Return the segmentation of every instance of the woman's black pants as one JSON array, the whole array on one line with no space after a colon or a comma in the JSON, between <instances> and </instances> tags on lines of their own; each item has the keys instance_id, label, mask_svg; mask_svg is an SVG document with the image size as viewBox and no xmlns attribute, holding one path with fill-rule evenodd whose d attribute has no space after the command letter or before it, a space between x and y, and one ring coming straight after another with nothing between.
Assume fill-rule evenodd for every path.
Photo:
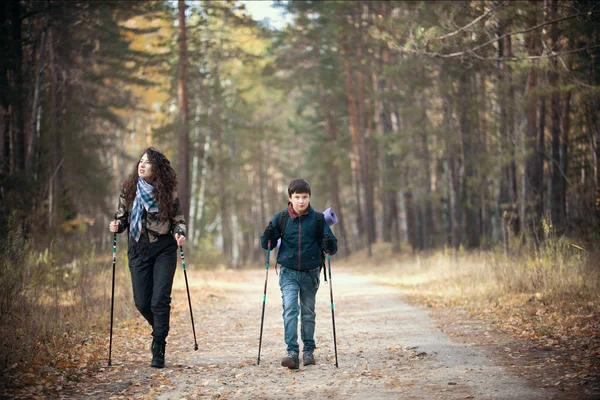
<instances>
[{"instance_id":1,"label":"woman's black pants","mask_svg":"<svg viewBox=\"0 0 600 400\"><path fill-rule=\"evenodd\" d=\"M134 301L136 307L153 328L152 333L154 340L164 343L169 331L170 309L172 286L177 263L177 245L173 237L169 234L160 236L156 243L148 243L146 235L142 234L138 243L130 236L128 248L129 267L131 273Z\"/></svg>"}]
</instances>

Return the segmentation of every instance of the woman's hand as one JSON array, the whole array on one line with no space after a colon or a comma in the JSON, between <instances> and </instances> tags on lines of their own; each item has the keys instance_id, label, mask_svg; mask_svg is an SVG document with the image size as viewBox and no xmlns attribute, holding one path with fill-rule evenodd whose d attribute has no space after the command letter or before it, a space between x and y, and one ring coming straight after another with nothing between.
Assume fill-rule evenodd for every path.
<instances>
[{"instance_id":1,"label":"woman's hand","mask_svg":"<svg viewBox=\"0 0 600 400\"><path fill-rule=\"evenodd\" d=\"M114 220L110 222L109 227L110 232L117 233L119 228L119 222L118 220Z\"/></svg>"},{"instance_id":2,"label":"woman's hand","mask_svg":"<svg viewBox=\"0 0 600 400\"><path fill-rule=\"evenodd\" d=\"M185 236L181 235L178 233L176 233L174 237L175 237L176 241L178 246L183 246L185 242Z\"/></svg>"}]
</instances>

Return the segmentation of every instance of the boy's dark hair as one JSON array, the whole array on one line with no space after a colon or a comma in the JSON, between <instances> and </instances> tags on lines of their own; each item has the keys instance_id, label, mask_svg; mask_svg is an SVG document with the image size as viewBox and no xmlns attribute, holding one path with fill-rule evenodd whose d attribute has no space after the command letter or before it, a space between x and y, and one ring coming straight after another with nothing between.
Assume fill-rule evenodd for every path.
<instances>
[{"instance_id":1,"label":"boy's dark hair","mask_svg":"<svg viewBox=\"0 0 600 400\"><path fill-rule=\"evenodd\" d=\"M301 179L295 179L290 182L290 183L288 187L288 194L290 198L294 193L307 193L311 196L311 190L309 185L305 180Z\"/></svg>"}]
</instances>

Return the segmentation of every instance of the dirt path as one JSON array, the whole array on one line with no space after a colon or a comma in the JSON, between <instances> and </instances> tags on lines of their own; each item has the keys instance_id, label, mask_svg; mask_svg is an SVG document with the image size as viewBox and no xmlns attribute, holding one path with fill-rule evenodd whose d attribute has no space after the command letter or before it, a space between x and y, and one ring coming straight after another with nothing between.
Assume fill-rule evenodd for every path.
<instances>
[{"instance_id":1,"label":"dirt path","mask_svg":"<svg viewBox=\"0 0 600 400\"><path fill-rule=\"evenodd\" d=\"M406 305L397 289L373 284L367 278L356 276L345 270L334 270L333 283L335 302L339 368L335 368L328 284L322 281L317 300L316 365L292 371L280 366L279 362L285 348L282 336L281 299L275 270L270 270L261 359L261 364L256 366L264 279L264 269L244 272L198 273L189 272L199 350L195 352L183 276L177 271L172 318L173 324L167 347L167 366L164 370L150 369L149 330L138 317L140 331L149 333L147 337L140 333L139 343L122 343L126 327L115 330L112 366L78 384L63 398L138 398L171 399L215 398L222 399L285 399L289 398L358 399L551 399L553 392L531 386L507 369L484 348L451 342L435 325L425 310Z\"/></svg>"}]
</instances>

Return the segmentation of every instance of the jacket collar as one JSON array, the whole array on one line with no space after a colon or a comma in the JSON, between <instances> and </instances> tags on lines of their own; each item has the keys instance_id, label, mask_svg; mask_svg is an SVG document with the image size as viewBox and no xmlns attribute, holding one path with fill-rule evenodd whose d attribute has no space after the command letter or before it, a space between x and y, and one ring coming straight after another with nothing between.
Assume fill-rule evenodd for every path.
<instances>
[{"instance_id":1,"label":"jacket collar","mask_svg":"<svg viewBox=\"0 0 600 400\"><path fill-rule=\"evenodd\" d=\"M288 202L288 213L291 219L292 218L297 218L298 216L294 210L291 202ZM303 216L308 215L313 212L312 206L309 204L305 214L300 215L300 217Z\"/></svg>"}]
</instances>

